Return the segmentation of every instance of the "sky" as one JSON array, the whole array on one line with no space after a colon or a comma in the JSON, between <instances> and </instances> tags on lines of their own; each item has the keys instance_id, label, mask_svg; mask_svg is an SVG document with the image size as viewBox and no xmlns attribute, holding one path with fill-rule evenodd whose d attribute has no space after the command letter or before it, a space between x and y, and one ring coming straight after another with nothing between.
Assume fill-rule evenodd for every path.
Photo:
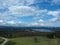
<instances>
[{"instance_id":1,"label":"sky","mask_svg":"<svg viewBox=\"0 0 60 45\"><path fill-rule=\"evenodd\" d=\"M43 26L56 27L60 27L60 0L0 0L0 26L21 26L19 27L24 26Z\"/></svg>"}]
</instances>

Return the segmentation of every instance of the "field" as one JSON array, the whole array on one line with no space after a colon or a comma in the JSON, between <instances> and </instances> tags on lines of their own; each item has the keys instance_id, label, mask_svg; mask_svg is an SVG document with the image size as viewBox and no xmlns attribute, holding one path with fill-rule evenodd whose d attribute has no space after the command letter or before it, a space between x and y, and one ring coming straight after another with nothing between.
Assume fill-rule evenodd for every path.
<instances>
[{"instance_id":1,"label":"field","mask_svg":"<svg viewBox=\"0 0 60 45\"><path fill-rule=\"evenodd\" d=\"M0 44L3 43L4 40L0 38Z\"/></svg>"},{"instance_id":2,"label":"field","mask_svg":"<svg viewBox=\"0 0 60 45\"><path fill-rule=\"evenodd\" d=\"M17 43L14 45L60 45L60 39L57 38L53 39L49 39L46 37L19 37L15 38L10 38L10 41Z\"/></svg>"}]
</instances>

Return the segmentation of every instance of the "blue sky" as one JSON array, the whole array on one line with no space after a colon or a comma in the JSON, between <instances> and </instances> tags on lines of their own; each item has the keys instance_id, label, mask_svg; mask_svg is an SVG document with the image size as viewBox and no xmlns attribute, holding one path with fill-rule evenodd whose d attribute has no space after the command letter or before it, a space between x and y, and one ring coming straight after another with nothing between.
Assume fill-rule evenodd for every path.
<instances>
[{"instance_id":1,"label":"blue sky","mask_svg":"<svg viewBox=\"0 0 60 45\"><path fill-rule=\"evenodd\" d=\"M0 0L0 27L1 25L8 26L47 26L56 27L60 27L59 23L60 25L60 0Z\"/></svg>"}]
</instances>

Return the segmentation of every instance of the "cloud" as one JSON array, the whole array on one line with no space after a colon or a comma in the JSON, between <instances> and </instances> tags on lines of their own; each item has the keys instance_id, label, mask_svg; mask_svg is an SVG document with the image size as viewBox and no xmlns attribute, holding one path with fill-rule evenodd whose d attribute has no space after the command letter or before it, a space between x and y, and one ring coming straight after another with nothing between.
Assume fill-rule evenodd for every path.
<instances>
[{"instance_id":1,"label":"cloud","mask_svg":"<svg viewBox=\"0 0 60 45\"><path fill-rule=\"evenodd\" d=\"M31 23L31 25L36 26L39 24L37 23Z\"/></svg>"},{"instance_id":2,"label":"cloud","mask_svg":"<svg viewBox=\"0 0 60 45\"><path fill-rule=\"evenodd\" d=\"M54 16L58 16L60 13L60 11L50 11L46 14Z\"/></svg>"},{"instance_id":3,"label":"cloud","mask_svg":"<svg viewBox=\"0 0 60 45\"><path fill-rule=\"evenodd\" d=\"M4 23L8 25L19 25L20 26L24 25L24 26L28 26L29 25L29 26L47 26L53 24L54 25L53 23L60 22L59 20L60 20L59 18L60 18L60 15L59 14L60 14L60 11L49 11L50 10L44 9L45 10L37 9L37 8L31 6L31 7L29 6L30 4L36 3L36 1L35 0L2 0L2 1L0 1L1 4L0 4L0 9L5 8L7 7L8 8L8 11L5 11L3 13L0 13L0 23ZM30 23L29 23L28 22L26 23L24 21L23 22L21 22L21 18L20 17L22 16L23 18L24 16L34 16L34 19L33 19L34 21ZM45 2L50 2L54 4L58 4L60 2L59 0L52 0L52 1L49 1L49 0L39 0L39 1L37 0L37 3L39 3L39 2L44 2L45 1ZM54 18L48 19L48 16L47 15L51 15L54 16ZM45 21L44 18L47 18L48 20ZM3 20L5 21L3 22ZM50 22L48 23L48 22ZM19 17L19 18L18 17ZM46 24L45 24L46 23Z\"/></svg>"},{"instance_id":4,"label":"cloud","mask_svg":"<svg viewBox=\"0 0 60 45\"><path fill-rule=\"evenodd\" d=\"M8 7L15 5L19 5L23 5L24 1L22 0L3 0L1 1L3 6ZM21 3L22 3L23 4L21 4Z\"/></svg>"},{"instance_id":5,"label":"cloud","mask_svg":"<svg viewBox=\"0 0 60 45\"><path fill-rule=\"evenodd\" d=\"M50 11L46 14L54 16L54 18L48 20L53 23L59 22L60 18L60 11Z\"/></svg>"},{"instance_id":6,"label":"cloud","mask_svg":"<svg viewBox=\"0 0 60 45\"><path fill-rule=\"evenodd\" d=\"M54 18L50 19L50 22L55 23L58 21L58 18Z\"/></svg>"},{"instance_id":7,"label":"cloud","mask_svg":"<svg viewBox=\"0 0 60 45\"><path fill-rule=\"evenodd\" d=\"M10 21L6 21L5 24L13 26L23 26L25 24L21 21L20 21L8 20Z\"/></svg>"},{"instance_id":8,"label":"cloud","mask_svg":"<svg viewBox=\"0 0 60 45\"><path fill-rule=\"evenodd\" d=\"M27 6L13 6L9 7L9 10L12 14L20 16L26 16L35 15L35 9L31 7Z\"/></svg>"},{"instance_id":9,"label":"cloud","mask_svg":"<svg viewBox=\"0 0 60 45\"><path fill-rule=\"evenodd\" d=\"M34 3L34 0L26 0L26 2L27 4L25 5L30 5Z\"/></svg>"},{"instance_id":10,"label":"cloud","mask_svg":"<svg viewBox=\"0 0 60 45\"><path fill-rule=\"evenodd\" d=\"M5 21L1 20L0 19L0 23L3 23Z\"/></svg>"},{"instance_id":11,"label":"cloud","mask_svg":"<svg viewBox=\"0 0 60 45\"><path fill-rule=\"evenodd\" d=\"M17 23L13 21L7 21L7 23L11 25L12 24L13 25Z\"/></svg>"},{"instance_id":12,"label":"cloud","mask_svg":"<svg viewBox=\"0 0 60 45\"><path fill-rule=\"evenodd\" d=\"M52 4L56 4L60 5L60 0L52 0Z\"/></svg>"},{"instance_id":13,"label":"cloud","mask_svg":"<svg viewBox=\"0 0 60 45\"><path fill-rule=\"evenodd\" d=\"M37 8L36 13L36 14L34 18L32 19L37 20L39 20L45 18L47 18L47 14L48 10L46 9L42 10L38 10Z\"/></svg>"},{"instance_id":14,"label":"cloud","mask_svg":"<svg viewBox=\"0 0 60 45\"><path fill-rule=\"evenodd\" d=\"M7 6L11 6L18 5L22 6L20 5L30 5L36 3L49 2L52 4L60 4L60 0L1 0L0 2L2 2L2 5L6 7Z\"/></svg>"},{"instance_id":15,"label":"cloud","mask_svg":"<svg viewBox=\"0 0 60 45\"><path fill-rule=\"evenodd\" d=\"M58 19L60 15L59 14L60 12L58 11L50 11L45 9L43 10L39 10L32 7L26 6L11 6L10 8L9 6L9 11L3 12L5 13L0 13L0 19L6 21L4 23L8 25L12 25L17 26L15 25L20 26L51 26L48 24L53 24L54 25L53 23L55 23L59 21L59 19ZM21 17L28 16L33 16L35 17L32 17L36 19L32 19L35 21L28 23L29 22L25 23L24 21L22 22L19 20L21 19L17 17L19 17L23 16ZM47 18L47 15L51 15L55 17L53 18L52 18L48 20L45 21L43 18ZM47 24L45 24L46 22ZM11 10L11 8L12 8L12 9ZM22 10L23 10L23 11L22 12ZM18 11L18 12L17 13L17 11ZM23 24L23 22L24 22L24 23ZM49 22L51 23L48 23Z\"/></svg>"},{"instance_id":16,"label":"cloud","mask_svg":"<svg viewBox=\"0 0 60 45\"><path fill-rule=\"evenodd\" d=\"M40 22L38 25L42 23L43 24L47 26L55 26L53 25L57 26L56 25L60 23L60 11L59 10L55 11L50 11L48 10L44 12L44 9L42 13L41 11L38 16L34 18L34 19L38 22ZM47 18L50 16L47 17L47 15L50 15L54 17L47 20L45 20L43 18ZM43 17L42 19L42 20L41 21L41 17ZM36 20L36 19L37 19L38 20ZM60 25L58 25L58 26L59 26Z\"/></svg>"},{"instance_id":17,"label":"cloud","mask_svg":"<svg viewBox=\"0 0 60 45\"><path fill-rule=\"evenodd\" d=\"M5 25L6 24L4 20L0 20L0 26L3 25Z\"/></svg>"},{"instance_id":18,"label":"cloud","mask_svg":"<svg viewBox=\"0 0 60 45\"><path fill-rule=\"evenodd\" d=\"M29 5L35 2L33 1L35 0L1 0L0 2L0 4L1 2L0 7L8 7L16 5L20 6L23 5Z\"/></svg>"},{"instance_id":19,"label":"cloud","mask_svg":"<svg viewBox=\"0 0 60 45\"><path fill-rule=\"evenodd\" d=\"M34 0L34 3L44 3L45 2L50 4L51 5L60 5L60 0Z\"/></svg>"},{"instance_id":20,"label":"cloud","mask_svg":"<svg viewBox=\"0 0 60 45\"><path fill-rule=\"evenodd\" d=\"M41 22L40 23L45 21L42 19L41 19L37 22Z\"/></svg>"},{"instance_id":21,"label":"cloud","mask_svg":"<svg viewBox=\"0 0 60 45\"><path fill-rule=\"evenodd\" d=\"M32 22L29 24L26 25L29 26L45 26L45 24L44 23Z\"/></svg>"},{"instance_id":22,"label":"cloud","mask_svg":"<svg viewBox=\"0 0 60 45\"><path fill-rule=\"evenodd\" d=\"M0 14L0 19L3 20L7 21L8 20L12 20L16 18L14 17L13 19L13 15L12 17L8 11L7 12L1 13Z\"/></svg>"},{"instance_id":23,"label":"cloud","mask_svg":"<svg viewBox=\"0 0 60 45\"><path fill-rule=\"evenodd\" d=\"M24 22L20 21L16 23L21 24Z\"/></svg>"}]
</instances>

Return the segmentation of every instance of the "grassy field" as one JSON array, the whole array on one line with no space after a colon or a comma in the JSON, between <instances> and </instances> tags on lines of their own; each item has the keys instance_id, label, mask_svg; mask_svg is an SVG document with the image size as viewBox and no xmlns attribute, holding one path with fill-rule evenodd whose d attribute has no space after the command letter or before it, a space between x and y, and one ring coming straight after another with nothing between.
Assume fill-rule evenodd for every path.
<instances>
[{"instance_id":1,"label":"grassy field","mask_svg":"<svg viewBox=\"0 0 60 45\"><path fill-rule=\"evenodd\" d=\"M49 39L45 37L36 37L37 38L37 42L35 42L35 37L18 37L16 38L11 38L10 41L15 42L17 43L14 45L60 45L60 39L57 38L53 39Z\"/></svg>"},{"instance_id":2,"label":"grassy field","mask_svg":"<svg viewBox=\"0 0 60 45\"><path fill-rule=\"evenodd\" d=\"M4 40L0 38L0 44L3 43Z\"/></svg>"}]
</instances>

